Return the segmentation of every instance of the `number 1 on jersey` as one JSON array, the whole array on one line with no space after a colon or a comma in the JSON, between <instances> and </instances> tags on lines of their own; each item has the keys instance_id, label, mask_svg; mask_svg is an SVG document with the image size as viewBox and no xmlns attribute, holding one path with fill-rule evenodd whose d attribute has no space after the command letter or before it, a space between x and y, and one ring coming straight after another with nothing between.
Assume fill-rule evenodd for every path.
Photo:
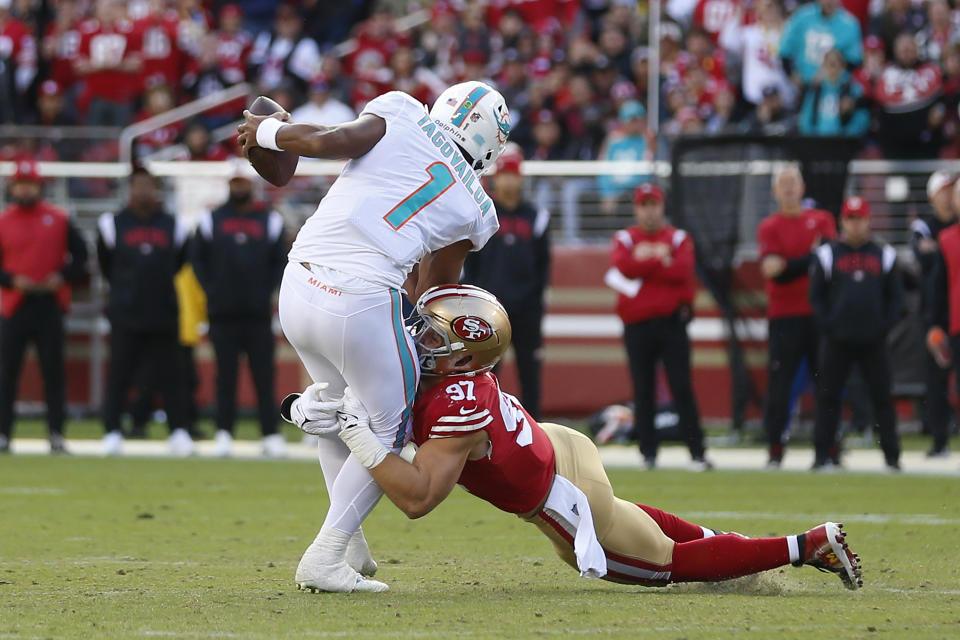
<instances>
[{"instance_id":1,"label":"number 1 on jersey","mask_svg":"<svg viewBox=\"0 0 960 640\"><path fill-rule=\"evenodd\" d=\"M426 182L399 203L384 216L384 220L396 231L428 205L435 200L454 184L454 178L450 169L443 162L435 162L426 168L429 178Z\"/></svg>"}]
</instances>

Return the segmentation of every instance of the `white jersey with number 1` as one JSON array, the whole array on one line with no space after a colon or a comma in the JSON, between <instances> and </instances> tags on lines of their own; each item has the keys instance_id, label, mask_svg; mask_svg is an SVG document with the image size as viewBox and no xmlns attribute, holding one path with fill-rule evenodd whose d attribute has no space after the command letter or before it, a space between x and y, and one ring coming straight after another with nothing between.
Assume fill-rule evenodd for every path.
<instances>
[{"instance_id":1,"label":"white jersey with number 1","mask_svg":"<svg viewBox=\"0 0 960 640\"><path fill-rule=\"evenodd\" d=\"M395 91L380 96L368 103L363 112L379 116L386 121L386 134L367 154L348 163L314 213L300 230L289 255L291 261L306 262L322 266L371 284L399 290L411 270L426 254L465 239L471 240L474 250L480 250L499 227L493 200L483 190L480 180L459 151L433 123L423 105L405 93Z\"/></svg>"}]
</instances>

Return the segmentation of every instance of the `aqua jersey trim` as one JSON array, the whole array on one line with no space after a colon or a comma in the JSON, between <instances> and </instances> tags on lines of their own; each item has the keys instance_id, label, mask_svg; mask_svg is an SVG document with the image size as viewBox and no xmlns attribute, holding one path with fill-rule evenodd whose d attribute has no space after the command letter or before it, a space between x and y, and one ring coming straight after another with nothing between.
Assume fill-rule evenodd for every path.
<instances>
[{"instance_id":1,"label":"aqua jersey trim","mask_svg":"<svg viewBox=\"0 0 960 640\"><path fill-rule=\"evenodd\" d=\"M418 381L416 363L410 350L410 346L407 340L407 333L402 318L402 301L398 290L390 290L394 333L403 372L404 393L406 405L402 414L396 438L393 447L398 448L403 447L406 442L406 437L410 424L412 409L416 394L416 390Z\"/></svg>"}]
</instances>

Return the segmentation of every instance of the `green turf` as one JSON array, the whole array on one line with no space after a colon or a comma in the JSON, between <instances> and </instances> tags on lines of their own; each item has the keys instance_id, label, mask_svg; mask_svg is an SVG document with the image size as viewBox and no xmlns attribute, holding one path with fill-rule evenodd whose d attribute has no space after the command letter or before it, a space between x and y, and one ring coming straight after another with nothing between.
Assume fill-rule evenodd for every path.
<instances>
[{"instance_id":1,"label":"green turf","mask_svg":"<svg viewBox=\"0 0 960 640\"><path fill-rule=\"evenodd\" d=\"M960 519L960 484L955 478L753 473L610 472L618 495L659 506L708 525L755 535L798 532L831 516L845 518L851 545L864 558L865 589L847 592L836 576L793 567L717 586L684 585L654 590L583 579L556 558L537 530L458 490L433 513L418 521L409 521L384 500L364 526L381 568L377 576L392 585L388 594L311 594L295 591L292 579L298 558L318 527L327 502L318 466L307 462L275 461L62 458L16 456L0 458L0 638L235 637L239 638L332 637L474 637L507 638L560 635L677 638L949 638L960 631L960 573L955 536Z\"/></svg>"},{"instance_id":2,"label":"green turf","mask_svg":"<svg viewBox=\"0 0 960 640\"><path fill-rule=\"evenodd\" d=\"M101 421L96 419L69 420L66 427L66 434L69 439L100 439L103 435L103 426ZM27 418L16 421L14 437L19 438L47 438L46 424L42 419ZM258 422L249 418L237 420L235 436L238 440L259 439L261 435ZM912 433L901 435L901 446L904 451L926 450L930 449L930 437ZM766 448L767 437L757 426L747 434L745 441L734 446ZM729 426L719 421L706 425L706 435L715 439L730 435ZM851 449L877 447L876 443L855 435L846 437L845 446ZM304 434L291 424L279 423L280 430L289 442L299 442ZM165 423L151 422L148 426L148 438L153 439L166 438L169 432ZM791 447L811 447L810 432L808 428L792 435ZM213 420L204 418L198 421L197 428L208 438L212 438L216 428ZM584 429L582 420L564 418L556 421L572 427Z\"/></svg>"}]
</instances>

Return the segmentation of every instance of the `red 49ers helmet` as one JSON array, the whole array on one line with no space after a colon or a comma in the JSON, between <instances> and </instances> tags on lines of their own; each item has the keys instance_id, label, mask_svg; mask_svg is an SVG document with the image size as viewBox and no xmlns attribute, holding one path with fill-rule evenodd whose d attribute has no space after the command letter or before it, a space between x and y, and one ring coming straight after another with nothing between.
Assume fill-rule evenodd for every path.
<instances>
[{"instance_id":1,"label":"red 49ers helmet","mask_svg":"<svg viewBox=\"0 0 960 640\"><path fill-rule=\"evenodd\" d=\"M410 329L418 350L422 374L428 376L478 375L492 369L502 357L510 343L512 334L510 322L506 311L494 295L481 288L465 285L447 285L429 288L420 298L411 317L413 323Z\"/></svg>"}]
</instances>

